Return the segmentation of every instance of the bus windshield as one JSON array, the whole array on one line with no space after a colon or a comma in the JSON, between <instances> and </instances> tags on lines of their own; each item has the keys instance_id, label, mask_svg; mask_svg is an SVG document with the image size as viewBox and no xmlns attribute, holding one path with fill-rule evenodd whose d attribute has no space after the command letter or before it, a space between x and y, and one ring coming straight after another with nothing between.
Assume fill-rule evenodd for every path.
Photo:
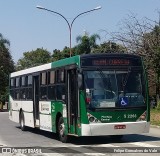
<instances>
[{"instance_id":1,"label":"bus windshield","mask_svg":"<svg viewBox=\"0 0 160 156\"><path fill-rule=\"evenodd\" d=\"M89 105L86 105L90 108L106 108L113 107L117 108L128 107L138 107L145 106L145 93L144 80L143 75L141 70L135 70L131 69L123 70L117 70L107 71L98 69L97 71L84 71L84 76L86 95L90 98L90 102Z\"/></svg>"}]
</instances>

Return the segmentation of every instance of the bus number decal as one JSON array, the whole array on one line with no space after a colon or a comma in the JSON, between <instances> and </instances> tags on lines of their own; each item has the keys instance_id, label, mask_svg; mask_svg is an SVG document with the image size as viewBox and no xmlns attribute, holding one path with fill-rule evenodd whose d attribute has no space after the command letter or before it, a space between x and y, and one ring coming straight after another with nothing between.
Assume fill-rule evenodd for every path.
<instances>
[{"instance_id":1,"label":"bus number decal","mask_svg":"<svg viewBox=\"0 0 160 156\"><path fill-rule=\"evenodd\" d=\"M137 118L137 115L135 114L124 114L124 118L130 119L133 118Z\"/></svg>"}]
</instances>

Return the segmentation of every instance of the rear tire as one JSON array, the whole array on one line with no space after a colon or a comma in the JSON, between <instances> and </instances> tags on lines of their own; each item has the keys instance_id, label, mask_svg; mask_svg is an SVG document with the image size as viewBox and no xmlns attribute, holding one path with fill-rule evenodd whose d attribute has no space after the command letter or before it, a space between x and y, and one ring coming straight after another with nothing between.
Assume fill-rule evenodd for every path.
<instances>
[{"instance_id":1,"label":"rear tire","mask_svg":"<svg viewBox=\"0 0 160 156\"><path fill-rule=\"evenodd\" d=\"M59 140L64 143L68 142L68 137L65 133L65 127L63 117L60 117L58 123L58 130Z\"/></svg>"},{"instance_id":2,"label":"rear tire","mask_svg":"<svg viewBox=\"0 0 160 156\"><path fill-rule=\"evenodd\" d=\"M24 117L23 110L20 114L20 118L19 121L21 130L24 131L26 130L25 122Z\"/></svg>"}]
</instances>

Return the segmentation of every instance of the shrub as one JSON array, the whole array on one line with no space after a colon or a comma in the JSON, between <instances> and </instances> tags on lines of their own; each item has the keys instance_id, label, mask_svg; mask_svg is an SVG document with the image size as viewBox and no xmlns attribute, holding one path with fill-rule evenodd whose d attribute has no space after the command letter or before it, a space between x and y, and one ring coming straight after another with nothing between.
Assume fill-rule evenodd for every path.
<instances>
[{"instance_id":1,"label":"shrub","mask_svg":"<svg viewBox=\"0 0 160 156\"><path fill-rule=\"evenodd\" d=\"M156 109L159 110L160 110L160 99L157 103Z\"/></svg>"}]
</instances>

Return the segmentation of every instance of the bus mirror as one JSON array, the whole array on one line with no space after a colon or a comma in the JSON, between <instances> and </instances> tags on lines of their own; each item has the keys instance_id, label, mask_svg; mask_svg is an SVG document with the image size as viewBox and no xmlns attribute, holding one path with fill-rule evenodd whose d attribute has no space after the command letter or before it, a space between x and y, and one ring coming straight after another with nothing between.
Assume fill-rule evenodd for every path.
<instances>
[{"instance_id":1,"label":"bus mirror","mask_svg":"<svg viewBox=\"0 0 160 156\"><path fill-rule=\"evenodd\" d=\"M78 88L81 88L82 86L82 74L79 73L78 76Z\"/></svg>"}]
</instances>

